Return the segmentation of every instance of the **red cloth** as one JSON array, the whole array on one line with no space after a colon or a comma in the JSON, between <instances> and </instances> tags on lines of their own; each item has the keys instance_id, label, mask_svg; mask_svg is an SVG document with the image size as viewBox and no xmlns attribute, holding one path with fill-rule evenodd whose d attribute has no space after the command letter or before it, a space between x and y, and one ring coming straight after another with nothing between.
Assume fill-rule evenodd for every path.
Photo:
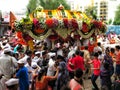
<instances>
[{"instance_id":1,"label":"red cloth","mask_svg":"<svg viewBox=\"0 0 120 90\"><path fill-rule=\"evenodd\" d=\"M120 65L120 50L116 56L116 61L117 59L116 64L119 65Z\"/></svg>"},{"instance_id":2,"label":"red cloth","mask_svg":"<svg viewBox=\"0 0 120 90\"><path fill-rule=\"evenodd\" d=\"M25 33L23 35L24 40L27 42L30 40L33 40L33 38L29 35Z\"/></svg>"},{"instance_id":3,"label":"red cloth","mask_svg":"<svg viewBox=\"0 0 120 90\"><path fill-rule=\"evenodd\" d=\"M68 71L72 72L74 68L68 63L73 63L73 58L70 58L67 63L67 67Z\"/></svg>"},{"instance_id":4,"label":"red cloth","mask_svg":"<svg viewBox=\"0 0 120 90\"><path fill-rule=\"evenodd\" d=\"M27 44L23 38L23 36L22 31L21 33L20 31L16 33L17 38L18 36L17 44L27 45Z\"/></svg>"},{"instance_id":5,"label":"red cloth","mask_svg":"<svg viewBox=\"0 0 120 90\"><path fill-rule=\"evenodd\" d=\"M27 45L27 44L24 39L19 39L17 42L17 44Z\"/></svg>"},{"instance_id":6,"label":"red cloth","mask_svg":"<svg viewBox=\"0 0 120 90\"><path fill-rule=\"evenodd\" d=\"M72 62L74 66L74 70L78 69L79 67L81 70L85 70L84 65L84 61L83 57L82 57L78 55L79 56L77 56L73 58L73 62Z\"/></svg>"},{"instance_id":7,"label":"red cloth","mask_svg":"<svg viewBox=\"0 0 120 90\"><path fill-rule=\"evenodd\" d=\"M99 68L99 69L94 69L93 71L94 75L100 75L100 66L101 65L100 60L95 59L91 62L93 63L93 68Z\"/></svg>"},{"instance_id":8,"label":"red cloth","mask_svg":"<svg viewBox=\"0 0 120 90\"><path fill-rule=\"evenodd\" d=\"M84 50L84 46L81 46L80 50Z\"/></svg>"},{"instance_id":9,"label":"red cloth","mask_svg":"<svg viewBox=\"0 0 120 90\"><path fill-rule=\"evenodd\" d=\"M90 53L92 53L94 49L94 45L90 45L92 46L88 46L88 49Z\"/></svg>"},{"instance_id":10,"label":"red cloth","mask_svg":"<svg viewBox=\"0 0 120 90\"><path fill-rule=\"evenodd\" d=\"M51 79L53 77L49 76L43 76L43 77L40 81L36 81L35 86L36 86L36 90L51 90L51 89L48 84L48 83Z\"/></svg>"},{"instance_id":11,"label":"red cloth","mask_svg":"<svg viewBox=\"0 0 120 90\"><path fill-rule=\"evenodd\" d=\"M20 32L16 32L16 35L19 39L24 37L22 37L22 32L18 31Z\"/></svg>"},{"instance_id":12,"label":"red cloth","mask_svg":"<svg viewBox=\"0 0 120 90\"><path fill-rule=\"evenodd\" d=\"M82 90L82 86L77 82L73 79L71 80L70 81L69 85L71 90Z\"/></svg>"},{"instance_id":13,"label":"red cloth","mask_svg":"<svg viewBox=\"0 0 120 90\"><path fill-rule=\"evenodd\" d=\"M88 49L90 53L94 53L93 52L95 45L90 43L90 40L88 44Z\"/></svg>"}]
</instances>

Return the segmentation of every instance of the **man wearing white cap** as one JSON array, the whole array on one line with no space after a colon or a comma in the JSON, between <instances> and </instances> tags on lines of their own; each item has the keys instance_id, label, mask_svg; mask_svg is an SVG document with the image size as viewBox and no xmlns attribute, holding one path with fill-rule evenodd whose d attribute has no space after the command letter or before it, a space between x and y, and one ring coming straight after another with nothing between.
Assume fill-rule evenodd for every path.
<instances>
[{"instance_id":1,"label":"man wearing white cap","mask_svg":"<svg viewBox=\"0 0 120 90\"><path fill-rule=\"evenodd\" d=\"M37 71L36 72L39 70L40 70L40 68L37 64L36 62L32 62L32 61L31 57L28 57L27 60L27 64L25 66L28 70L29 76L29 80L30 86L29 84L30 90L31 90L32 78L33 80L32 76L33 78L33 72ZM35 69L34 70L34 68L35 68Z\"/></svg>"},{"instance_id":2,"label":"man wearing white cap","mask_svg":"<svg viewBox=\"0 0 120 90\"><path fill-rule=\"evenodd\" d=\"M40 59L41 57L40 58L41 54L41 53L42 52L38 51L34 53L36 54L35 55L33 59L32 58L32 62L36 62L37 63L41 61Z\"/></svg>"},{"instance_id":3,"label":"man wearing white cap","mask_svg":"<svg viewBox=\"0 0 120 90\"><path fill-rule=\"evenodd\" d=\"M11 50L11 47L9 43L8 44L8 40L5 40L2 42L2 46L1 44L2 49L7 49Z\"/></svg>"},{"instance_id":4,"label":"man wearing white cap","mask_svg":"<svg viewBox=\"0 0 120 90\"><path fill-rule=\"evenodd\" d=\"M47 75L48 76L54 76L55 70L56 70L55 65L55 59L54 61L56 54L54 53L48 53L48 54L50 57L48 64Z\"/></svg>"},{"instance_id":5,"label":"man wearing white cap","mask_svg":"<svg viewBox=\"0 0 120 90\"><path fill-rule=\"evenodd\" d=\"M24 65L25 62L24 59L20 59L18 62L19 69L15 76L15 77L19 78L19 90L29 90L29 81L28 74L28 70Z\"/></svg>"},{"instance_id":6,"label":"man wearing white cap","mask_svg":"<svg viewBox=\"0 0 120 90\"><path fill-rule=\"evenodd\" d=\"M56 69L55 64L55 59L56 53L53 53L52 52L48 53L48 54L50 58L48 63L47 76L54 76L55 74ZM55 81L57 80L51 80L53 81L49 81L49 84L51 87L53 89L55 85Z\"/></svg>"},{"instance_id":7,"label":"man wearing white cap","mask_svg":"<svg viewBox=\"0 0 120 90\"><path fill-rule=\"evenodd\" d=\"M0 80L0 90L6 90L6 87L5 82L10 79L13 74L15 69L14 70L14 66L13 59L10 55L11 52L9 50L5 50L4 52L5 53L1 55L0 60L0 71L3 76L2 77Z\"/></svg>"}]
</instances>

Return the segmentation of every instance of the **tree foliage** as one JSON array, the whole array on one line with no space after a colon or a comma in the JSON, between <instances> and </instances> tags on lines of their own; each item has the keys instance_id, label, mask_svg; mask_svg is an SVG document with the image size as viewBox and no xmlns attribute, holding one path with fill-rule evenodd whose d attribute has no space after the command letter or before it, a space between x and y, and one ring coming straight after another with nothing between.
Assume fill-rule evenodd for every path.
<instances>
[{"instance_id":1,"label":"tree foliage","mask_svg":"<svg viewBox=\"0 0 120 90\"><path fill-rule=\"evenodd\" d=\"M61 4L65 7L64 8L69 10L70 8L70 7L66 2L66 0L30 0L28 5L27 6L28 12L27 10L28 14L32 12L34 9L35 11L35 8L39 5L41 5L44 9L49 10L57 9L60 4Z\"/></svg>"},{"instance_id":2,"label":"tree foliage","mask_svg":"<svg viewBox=\"0 0 120 90\"><path fill-rule=\"evenodd\" d=\"M108 22L108 25L111 25L112 24L112 20L111 18Z\"/></svg>"},{"instance_id":3,"label":"tree foliage","mask_svg":"<svg viewBox=\"0 0 120 90\"><path fill-rule=\"evenodd\" d=\"M38 1L36 0L29 0L29 2L27 6L27 12L28 14L32 12L34 9L35 11L35 9L37 6Z\"/></svg>"},{"instance_id":4,"label":"tree foliage","mask_svg":"<svg viewBox=\"0 0 120 90\"><path fill-rule=\"evenodd\" d=\"M89 16L94 19L97 19L96 7L90 6L86 8L85 12L87 16Z\"/></svg>"},{"instance_id":5,"label":"tree foliage","mask_svg":"<svg viewBox=\"0 0 120 90\"><path fill-rule=\"evenodd\" d=\"M116 25L120 25L120 4L117 8L117 11L115 12L115 16L113 24Z\"/></svg>"},{"instance_id":6,"label":"tree foliage","mask_svg":"<svg viewBox=\"0 0 120 90\"><path fill-rule=\"evenodd\" d=\"M65 9L70 9L70 7L66 2L66 0L39 0L41 6L43 6L43 8L48 10L57 9L57 8L61 3L63 5Z\"/></svg>"}]
</instances>

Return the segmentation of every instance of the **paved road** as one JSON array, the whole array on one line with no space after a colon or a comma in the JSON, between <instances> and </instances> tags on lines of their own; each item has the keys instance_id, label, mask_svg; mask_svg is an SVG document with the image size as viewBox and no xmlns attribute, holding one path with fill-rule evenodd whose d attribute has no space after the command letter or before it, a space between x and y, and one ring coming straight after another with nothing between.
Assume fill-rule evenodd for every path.
<instances>
[{"instance_id":1,"label":"paved road","mask_svg":"<svg viewBox=\"0 0 120 90\"><path fill-rule=\"evenodd\" d=\"M91 79L86 79L88 80L84 80L84 82L85 90L92 90L92 86ZM96 82L99 88L100 88L100 78L98 78Z\"/></svg>"},{"instance_id":2,"label":"paved road","mask_svg":"<svg viewBox=\"0 0 120 90\"><path fill-rule=\"evenodd\" d=\"M84 82L85 90L92 90L92 86L91 79L86 79L88 80L84 80ZM96 82L99 88L101 87L100 81L100 77L99 77ZM114 74L111 78L112 82L114 81Z\"/></svg>"}]
</instances>

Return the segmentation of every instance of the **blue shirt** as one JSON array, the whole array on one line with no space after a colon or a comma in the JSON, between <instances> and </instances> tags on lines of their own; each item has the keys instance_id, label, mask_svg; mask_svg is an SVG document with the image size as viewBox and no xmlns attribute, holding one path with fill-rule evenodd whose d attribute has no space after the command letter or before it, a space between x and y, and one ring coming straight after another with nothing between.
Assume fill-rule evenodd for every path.
<instances>
[{"instance_id":1,"label":"blue shirt","mask_svg":"<svg viewBox=\"0 0 120 90\"><path fill-rule=\"evenodd\" d=\"M18 48L18 44L14 49L13 52L16 53Z\"/></svg>"},{"instance_id":2,"label":"blue shirt","mask_svg":"<svg viewBox=\"0 0 120 90\"><path fill-rule=\"evenodd\" d=\"M107 70L108 69L105 69L101 70L100 76L101 80L102 87L104 85L111 86L111 79L110 70L109 69Z\"/></svg>"},{"instance_id":3,"label":"blue shirt","mask_svg":"<svg viewBox=\"0 0 120 90\"><path fill-rule=\"evenodd\" d=\"M23 68L20 68L16 75L19 79L19 82L20 90L29 90L29 84L28 71L26 67L21 67Z\"/></svg>"}]
</instances>

